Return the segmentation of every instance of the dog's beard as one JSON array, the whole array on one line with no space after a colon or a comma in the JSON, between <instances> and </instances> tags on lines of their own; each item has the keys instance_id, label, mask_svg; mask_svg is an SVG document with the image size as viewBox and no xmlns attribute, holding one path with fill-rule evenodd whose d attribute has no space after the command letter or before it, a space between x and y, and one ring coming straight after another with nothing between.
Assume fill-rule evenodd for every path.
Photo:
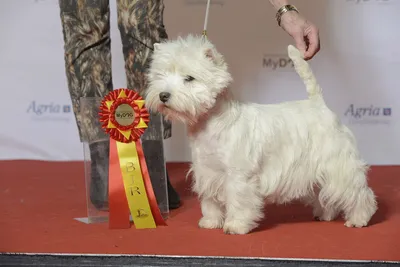
<instances>
[{"instance_id":1,"label":"dog's beard","mask_svg":"<svg viewBox=\"0 0 400 267\"><path fill-rule=\"evenodd\" d=\"M165 119L171 121L177 121L181 122L185 124L192 124L196 123L197 119L196 119L198 112L203 109L200 105L200 110L197 110L193 104L188 104L194 102L188 102L190 99L190 97L182 97L179 99L174 99L165 103L161 102L159 99L159 94L160 90L149 90L146 97L146 104L149 109L163 114Z\"/></svg>"},{"instance_id":2,"label":"dog's beard","mask_svg":"<svg viewBox=\"0 0 400 267\"><path fill-rule=\"evenodd\" d=\"M189 113L185 112L177 111L170 107L166 105L163 104L158 106L158 112L159 112L164 115L164 119L171 121L177 121L181 122L185 124L192 125L196 124L197 120L197 118Z\"/></svg>"},{"instance_id":3,"label":"dog's beard","mask_svg":"<svg viewBox=\"0 0 400 267\"><path fill-rule=\"evenodd\" d=\"M153 86L148 92L146 96L146 104L150 110L156 111L162 114L166 120L173 121L177 121L189 126L194 125L205 118L210 111L214 108L220 95L224 95L225 90L222 90L219 94L207 91L195 94L190 93L190 89L177 91L170 93L172 94L171 99L164 103L159 98L159 94L163 91Z\"/></svg>"},{"instance_id":4,"label":"dog's beard","mask_svg":"<svg viewBox=\"0 0 400 267\"><path fill-rule=\"evenodd\" d=\"M214 109L215 109L218 102L218 98L224 97L226 90L224 90L219 94L210 98L204 99L203 98L204 102L200 102L196 100L189 102L193 104L182 106L183 105L174 106L178 103L185 103L187 100L183 100L182 98L180 102L175 101L170 103L163 103L157 100L151 102L152 107L160 113L163 114L165 119L171 121L178 121L186 125L191 126L195 125L200 121L202 121L208 117L211 112L212 114Z\"/></svg>"}]
</instances>

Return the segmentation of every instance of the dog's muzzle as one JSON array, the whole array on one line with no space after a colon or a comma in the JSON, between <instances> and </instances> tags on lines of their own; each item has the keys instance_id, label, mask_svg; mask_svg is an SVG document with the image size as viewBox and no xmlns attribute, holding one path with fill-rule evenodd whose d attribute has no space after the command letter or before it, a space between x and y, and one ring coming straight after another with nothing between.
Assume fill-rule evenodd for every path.
<instances>
[{"instance_id":1,"label":"dog's muzzle","mask_svg":"<svg viewBox=\"0 0 400 267\"><path fill-rule=\"evenodd\" d=\"M166 103L169 99L171 95L169 92L161 92L159 95L160 101L164 103Z\"/></svg>"}]
</instances>

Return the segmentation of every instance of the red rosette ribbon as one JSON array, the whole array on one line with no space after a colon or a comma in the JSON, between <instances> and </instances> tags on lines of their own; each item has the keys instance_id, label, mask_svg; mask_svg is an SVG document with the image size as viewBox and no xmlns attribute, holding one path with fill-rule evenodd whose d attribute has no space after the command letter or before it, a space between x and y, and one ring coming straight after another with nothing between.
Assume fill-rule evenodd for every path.
<instances>
[{"instance_id":1,"label":"red rosette ribbon","mask_svg":"<svg viewBox=\"0 0 400 267\"><path fill-rule=\"evenodd\" d=\"M157 225L166 225L158 206L149 175L140 138L148 126L149 118L149 114L145 106L145 101L136 91L127 89L117 89L109 93L101 102L99 115L103 130L110 136L109 173L109 228L115 229L130 228L130 214L137 229L150 228L156 228Z\"/></svg>"}]
</instances>

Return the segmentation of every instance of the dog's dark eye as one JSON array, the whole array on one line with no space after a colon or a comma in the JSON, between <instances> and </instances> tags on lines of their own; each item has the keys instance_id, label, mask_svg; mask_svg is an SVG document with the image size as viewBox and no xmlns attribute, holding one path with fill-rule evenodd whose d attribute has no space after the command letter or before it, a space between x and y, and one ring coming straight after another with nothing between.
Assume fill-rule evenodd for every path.
<instances>
[{"instance_id":1,"label":"dog's dark eye","mask_svg":"<svg viewBox=\"0 0 400 267\"><path fill-rule=\"evenodd\" d=\"M185 81L189 82L194 80L194 77L190 76L186 76Z\"/></svg>"}]
</instances>

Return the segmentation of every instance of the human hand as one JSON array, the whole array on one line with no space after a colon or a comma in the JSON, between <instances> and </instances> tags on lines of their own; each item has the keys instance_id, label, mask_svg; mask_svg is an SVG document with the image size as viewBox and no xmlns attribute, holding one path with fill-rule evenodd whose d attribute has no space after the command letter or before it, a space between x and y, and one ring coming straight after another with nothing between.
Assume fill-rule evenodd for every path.
<instances>
[{"instance_id":1,"label":"human hand","mask_svg":"<svg viewBox=\"0 0 400 267\"><path fill-rule=\"evenodd\" d=\"M308 21L297 12L289 11L291 12L285 12L281 17L281 22L280 26L294 39L296 47L301 51L305 59L308 60L312 58L320 49L319 33L318 29L315 25Z\"/></svg>"}]
</instances>

